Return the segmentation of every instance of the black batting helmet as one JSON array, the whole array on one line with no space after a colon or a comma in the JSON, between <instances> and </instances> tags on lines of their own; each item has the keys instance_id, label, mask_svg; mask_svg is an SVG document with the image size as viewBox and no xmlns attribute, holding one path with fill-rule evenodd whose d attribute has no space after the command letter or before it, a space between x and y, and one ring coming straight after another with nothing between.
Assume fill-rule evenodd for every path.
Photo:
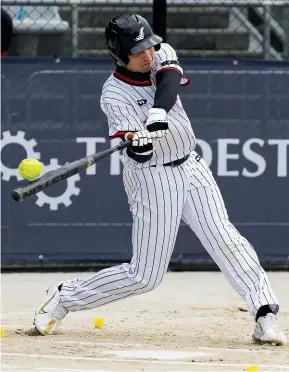
<instances>
[{"instance_id":1,"label":"black batting helmet","mask_svg":"<svg viewBox=\"0 0 289 372\"><path fill-rule=\"evenodd\" d=\"M131 55L136 54L146 49L153 47L158 50L163 39L155 34L146 19L136 14L128 13L130 14L124 14L116 17L111 20L106 28L105 33L106 41L108 48L110 54L117 64L124 67L129 61L128 56Z\"/></svg>"}]
</instances>

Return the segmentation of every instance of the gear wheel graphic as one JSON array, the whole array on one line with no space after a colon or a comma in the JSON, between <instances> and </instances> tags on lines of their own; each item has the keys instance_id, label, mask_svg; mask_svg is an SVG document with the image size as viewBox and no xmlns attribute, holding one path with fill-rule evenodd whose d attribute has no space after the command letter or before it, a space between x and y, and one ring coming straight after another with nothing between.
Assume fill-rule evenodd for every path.
<instances>
[{"instance_id":1,"label":"gear wheel graphic","mask_svg":"<svg viewBox=\"0 0 289 372\"><path fill-rule=\"evenodd\" d=\"M25 139L25 133L22 131L18 131L16 135L11 135L10 131L4 131L2 134L3 138L1 141L1 151L6 145L13 144L18 144L24 148L26 152L26 157L31 158L40 159L40 153L34 151L34 147L38 144L37 143L34 138L29 140ZM18 174L18 169L11 169L4 165L1 160L1 166L2 180L9 181L12 176L16 177L18 181L23 178Z\"/></svg>"},{"instance_id":2,"label":"gear wheel graphic","mask_svg":"<svg viewBox=\"0 0 289 372\"><path fill-rule=\"evenodd\" d=\"M76 174L66 180L67 184L66 190L61 195L57 196L49 196L42 191L36 194L37 198L36 203L40 208L45 204L49 205L51 211L57 211L60 204L64 204L66 208L72 204L71 198L72 194L78 196L80 192L79 188L75 186L75 183L80 180L79 174ZM43 174L54 170L62 166L58 164L58 159L54 158L50 158L50 165L43 165Z\"/></svg>"}]
</instances>

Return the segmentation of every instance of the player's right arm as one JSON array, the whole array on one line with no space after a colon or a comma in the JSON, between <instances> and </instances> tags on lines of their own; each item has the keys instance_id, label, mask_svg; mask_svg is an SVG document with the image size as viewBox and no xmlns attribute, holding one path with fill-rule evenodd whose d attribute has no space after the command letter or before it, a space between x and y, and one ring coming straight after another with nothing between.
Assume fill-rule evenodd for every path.
<instances>
[{"instance_id":1,"label":"player's right arm","mask_svg":"<svg viewBox=\"0 0 289 372\"><path fill-rule=\"evenodd\" d=\"M176 52L168 43L161 43L161 48L156 53L152 71L156 79L156 89L153 106L149 111L149 115L146 122L146 128L150 131L156 131L161 139L168 131L168 123L167 114L175 104L180 90L180 86L188 84L188 79L183 77L183 70L179 63ZM185 84L181 84L183 80L185 80Z\"/></svg>"},{"instance_id":2,"label":"player's right arm","mask_svg":"<svg viewBox=\"0 0 289 372\"><path fill-rule=\"evenodd\" d=\"M146 130L145 129L132 105L122 100L116 96L112 98L103 94L101 97L101 108L108 120L109 132L109 139L120 138L124 141L126 140L129 133L133 133L132 146L126 149L127 155L135 161L141 163L143 163L151 159L153 155L153 143L152 145L153 134Z\"/></svg>"}]
</instances>

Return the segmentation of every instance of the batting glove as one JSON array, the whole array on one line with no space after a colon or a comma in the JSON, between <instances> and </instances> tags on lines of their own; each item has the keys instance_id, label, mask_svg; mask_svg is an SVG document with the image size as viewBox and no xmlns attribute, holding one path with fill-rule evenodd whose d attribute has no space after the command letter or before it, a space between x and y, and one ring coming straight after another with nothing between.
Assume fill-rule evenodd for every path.
<instances>
[{"instance_id":1,"label":"batting glove","mask_svg":"<svg viewBox=\"0 0 289 372\"><path fill-rule=\"evenodd\" d=\"M153 108L149 110L149 116L146 122L146 126L147 130L152 133L151 134L153 139L158 139L164 137L168 132L168 122L166 110L157 108Z\"/></svg>"},{"instance_id":2,"label":"batting glove","mask_svg":"<svg viewBox=\"0 0 289 372\"><path fill-rule=\"evenodd\" d=\"M130 148L133 152L144 155L150 154L153 150L152 138L151 133L147 130L143 130L133 134L132 142L132 146ZM125 137L125 141L126 140L130 137L131 133L126 133L124 137Z\"/></svg>"}]
</instances>

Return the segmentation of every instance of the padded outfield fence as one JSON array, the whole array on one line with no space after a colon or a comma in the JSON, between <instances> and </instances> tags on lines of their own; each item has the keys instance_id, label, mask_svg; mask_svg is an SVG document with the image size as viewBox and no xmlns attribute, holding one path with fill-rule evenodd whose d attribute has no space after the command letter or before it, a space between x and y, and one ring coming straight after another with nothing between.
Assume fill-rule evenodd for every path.
<instances>
[{"instance_id":1,"label":"padded outfield fence","mask_svg":"<svg viewBox=\"0 0 289 372\"><path fill-rule=\"evenodd\" d=\"M122 156L117 153L69 180L20 204L13 202L10 192L18 186L17 167L20 159L27 157L39 157L44 164L44 171L49 171L68 161L72 161L113 145L109 143L106 119L99 106L101 86L113 68L110 60L92 59L63 59L10 57L2 61L2 149L1 153L2 193L2 266L4 270L51 268L98 267L129 260L131 256L131 229L132 221L121 178ZM288 184L289 144L289 62L216 61L190 60L182 59L185 75L192 79L192 84L182 89L180 95L197 137L197 150L209 164L223 193L231 221L253 244L264 266L271 269L288 268L289 258ZM217 268L190 229L182 223L171 263L172 268L209 269Z\"/></svg>"},{"instance_id":2,"label":"padded outfield fence","mask_svg":"<svg viewBox=\"0 0 289 372\"><path fill-rule=\"evenodd\" d=\"M67 0L2 0L2 8L6 9L13 19L14 35L8 58L2 60L1 86L2 92L2 149L1 153L2 193L2 269L7 270L41 269L88 267L93 268L129 260L131 256L131 218L121 180L122 157L119 153L87 170L87 174L77 176L47 192L19 205L11 200L10 193L17 185L17 165L23 157L39 157L44 163L46 171L109 146L106 119L100 109L99 101L102 84L113 68L104 40L104 28L111 17L124 12L136 12L147 18L157 33L176 49L185 72L193 83L181 91L181 98L187 111L198 139L197 150L211 166L223 193L232 222L254 245L264 266L273 269L287 269L289 261L289 226L287 208L288 203L289 105L289 0L125 0L121 1ZM215 265L190 230L182 223L170 267L182 269L216 269Z\"/></svg>"}]
</instances>

